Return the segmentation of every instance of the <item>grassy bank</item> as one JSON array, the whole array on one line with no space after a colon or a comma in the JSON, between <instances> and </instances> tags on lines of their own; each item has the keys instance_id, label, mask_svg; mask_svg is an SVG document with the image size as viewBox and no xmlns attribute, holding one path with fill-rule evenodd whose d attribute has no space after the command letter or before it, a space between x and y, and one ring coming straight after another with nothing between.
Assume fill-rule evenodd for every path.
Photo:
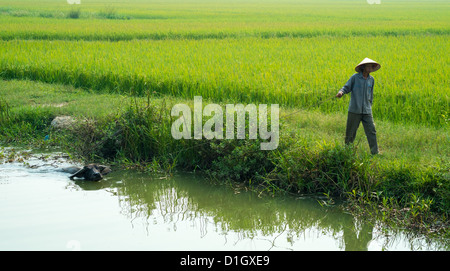
<instances>
[{"instance_id":1,"label":"grassy bank","mask_svg":"<svg viewBox=\"0 0 450 271\"><path fill-rule=\"evenodd\" d=\"M2 145L24 145L38 147L58 147L88 162L103 161L118 166L137 167L148 172L182 170L195 170L204 172L218 181L238 183L269 194L286 193L293 194L328 195L328 199L323 204L330 204L333 198L342 198L347 200L350 210L365 217L374 217L405 226L428 231L447 225L450 206L449 155L450 151L448 127L434 128L410 124L402 125L376 120L380 147L383 152L382 156L370 156L364 134L360 128L354 147L343 146L343 137L345 126L345 113L325 114L319 111L281 108L280 146L274 151L260 151L260 140L173 140L170 130L174 118L170 117L170 110L175 103L184 103L192 106L192 101L168 96L131 97L105 93L92 92L63 85L14 80L0 82L0 133ZM51 120L60 115L70 115L79 121L72 127L61 131L50 127Z\"/></svg>"}]
</instances>

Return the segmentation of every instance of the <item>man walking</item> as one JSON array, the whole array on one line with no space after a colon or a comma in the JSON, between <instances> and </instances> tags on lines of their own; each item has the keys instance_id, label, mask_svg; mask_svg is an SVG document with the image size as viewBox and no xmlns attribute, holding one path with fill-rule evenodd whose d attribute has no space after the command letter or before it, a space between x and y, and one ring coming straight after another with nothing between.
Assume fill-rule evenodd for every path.
<instances>
[{"instance_id":1,"label":"man walking","mask_svg":"<svg viewBox=\"0 0 450 271\"><path fill-rule=\"evenodd\" d=\"M340 98L345 94L351 93L351 97L348 112L347 125L346 129L345 144L351 144L355 139L357 130L359 126L360 122L362 122L369 145L371 153L376 155L379 152L377 143L375 125L373 119L372 110L374 79L369 73L374 72L381 68L381 65L375 61L368 58L366 58L355 67L356 74L352 75L347 82L337 94L336 97Z\"/></svg>"}]
</instances>

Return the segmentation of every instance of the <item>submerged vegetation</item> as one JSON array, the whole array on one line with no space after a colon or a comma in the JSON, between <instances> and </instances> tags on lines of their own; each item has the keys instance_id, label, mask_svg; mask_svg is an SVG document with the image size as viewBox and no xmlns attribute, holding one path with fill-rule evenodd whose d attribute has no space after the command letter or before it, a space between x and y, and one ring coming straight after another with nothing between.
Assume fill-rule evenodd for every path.
<instances>
[{"instance_id":1,"label":"submerged vegetation","mask_svg":"<svg viewBox=\"0 0 450 271\"><path fill-rule=\"evenodd\" d=\"M215 3L199 0L199 8L191 12L186 11L191 4L183 0L169 1L163 5L136 0L131 3L87 3L74 7L51 1L43 5L23 0L0 7L0 98L0 143L5 144L24 144L42 147L60 147L87 161L105 160L118 166L138 167L149 172L171 172L177 169L203 171L212 179L244 185L263 193L286 193L298 195L326 195L323 205L332 204L334 198L346 198L348 210L364 217L375 217L388 224L393 223L432 232L447 228L450 205L449 82L447 73L450 26L448 4L438 1L432 4L392 2L369 6L365 1L287 1L282 4L268 0L256 5L253 1ZM198 94L211 103L281 104L280 146L274 151L260 151L260 140L176 140L172 138L170 108L180 102L192 106L192 98ZM382 69L375 74L374 113L382 156L368 155L365 137L361 130L353 146L344 146L345 117L348 101L332 98L353 73L353 66L366 56L382 62ZM74 126L65 130L52 129L51 120L60 115L68 115L76 119ZM357 15L351 18L338 12L351 9Z\"/></svg>"}]
</instances>

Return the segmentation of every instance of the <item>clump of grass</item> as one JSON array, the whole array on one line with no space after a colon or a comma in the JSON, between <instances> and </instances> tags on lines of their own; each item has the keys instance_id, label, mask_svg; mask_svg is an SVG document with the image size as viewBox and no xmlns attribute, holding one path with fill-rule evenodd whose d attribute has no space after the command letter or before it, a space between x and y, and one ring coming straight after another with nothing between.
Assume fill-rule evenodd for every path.
<instances>
[{"instance_id":1,"label":"clump of grass","mask_svg":"<svg viewBox=\"0 0 450 271\"><path fill-rule=\"evenodd\" d=\"M7 122L8 121L10 117L9 114L10 108L9 103L2 99L0 99L0 125Z\"/></svg>"},{"instance_id":2,"label":"clump of grass","mask_svg":"<svg viewBox=\"0 0 450 271\"><path fill-rule=\"evenodd\" d=\"M99 18L110 19L119 19L123 20L126 19L130 19L130 17L125 15L121 15L117 13L117 11L114 7L110 6L108 6L104 8L104 9L97 13L97 15Z\"/></svg>"},{"instance_id":3,"label":"clump of grass","mask_svg":"<svg viewBox=\"0 0 450 271\"><path fill-rule=\"evenodd\" d=\"M80 18L81 13L81 9L79 8L74 8L70 10L67 15L67 18L73 19L77 19Z\"/></svg>"},{"instance_id":4,"label":"clump of grass","mask_svg":"<svg viewBox=\"0 0 450 271\"><path fill-rule=\"evenodd\" d=\"M40 13L39 11L38 17L45 18L51 18L55 17L55 14L51 12L47 11L41 11Z\"/></svg>"},{"instance_id":5,"label":"clump of grass","mask_svg":"<svg viewBox=\"0 0 450 271\"><path fill-rule=\"evenodd\" d=\"M128 108L118 122L118 125L122 131L122 143L124 155L136 162L149 162L155 157L163 157L165 153L170 147L171 141L169 108L163 103L158 106L152 105L148 99L145 105L135 99L130 104Z\"/></svg>"},{"instance_id":6,"label":"clump of grass","mask_svg":"<svg viewBox=\"0 0 450 271\"><path fill-rule=\"evenodd\" d=\"M261 140L221 140L223 141L211 142L210 147L210 152L208 155L212 161L208 170L210 176L216 179L223 180L230 180L238 182L253 184L254 185L264 181L263 177L267 172L271 171L274 166L268 158L269 152L261 151L260 148Z\"/></svg>"},{"instance_id":7,"label":"clump of grass","mask_svg":"<svg viewBox=\"0 0 450 271\"><path fill-rule=\"evenodd\" d=\"M367 154L358 154L357 147L351 145L347 146L336 143L328 142L317 142L315 146L311 146L306 140L298 137L290 137L284 136L281 141L284 145L275 152L271 159L273 164L277 166L266 177L277 182L284 190L295 193L316 194L326 194L330 196L339 197L345 196L346 192L356 188L359 191L368 191L378 184L374 181L373 174L373 169Z\"/></svg>"}]
</instances>

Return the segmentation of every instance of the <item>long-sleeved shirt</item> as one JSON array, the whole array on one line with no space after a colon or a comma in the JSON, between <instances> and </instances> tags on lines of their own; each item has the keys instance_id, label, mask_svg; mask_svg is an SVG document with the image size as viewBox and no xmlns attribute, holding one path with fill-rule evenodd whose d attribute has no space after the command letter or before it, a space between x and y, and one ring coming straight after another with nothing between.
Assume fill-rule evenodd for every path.
<instances>
[{"instance_id":1,"label":"long-sleeved shirt","mask_svg":"<svg viewBox=\"0 0 450 271\"><path fill-rule=\"evenodd\" d=\"M366 80L363 76L362 71L351 76L350 78L340 91L341 91L345 94L351 93L351 97L349 105L348 112L360 114L372 114L373 91L374 83L374 79L370 74Z\"/></svg>"}]
</instances>

